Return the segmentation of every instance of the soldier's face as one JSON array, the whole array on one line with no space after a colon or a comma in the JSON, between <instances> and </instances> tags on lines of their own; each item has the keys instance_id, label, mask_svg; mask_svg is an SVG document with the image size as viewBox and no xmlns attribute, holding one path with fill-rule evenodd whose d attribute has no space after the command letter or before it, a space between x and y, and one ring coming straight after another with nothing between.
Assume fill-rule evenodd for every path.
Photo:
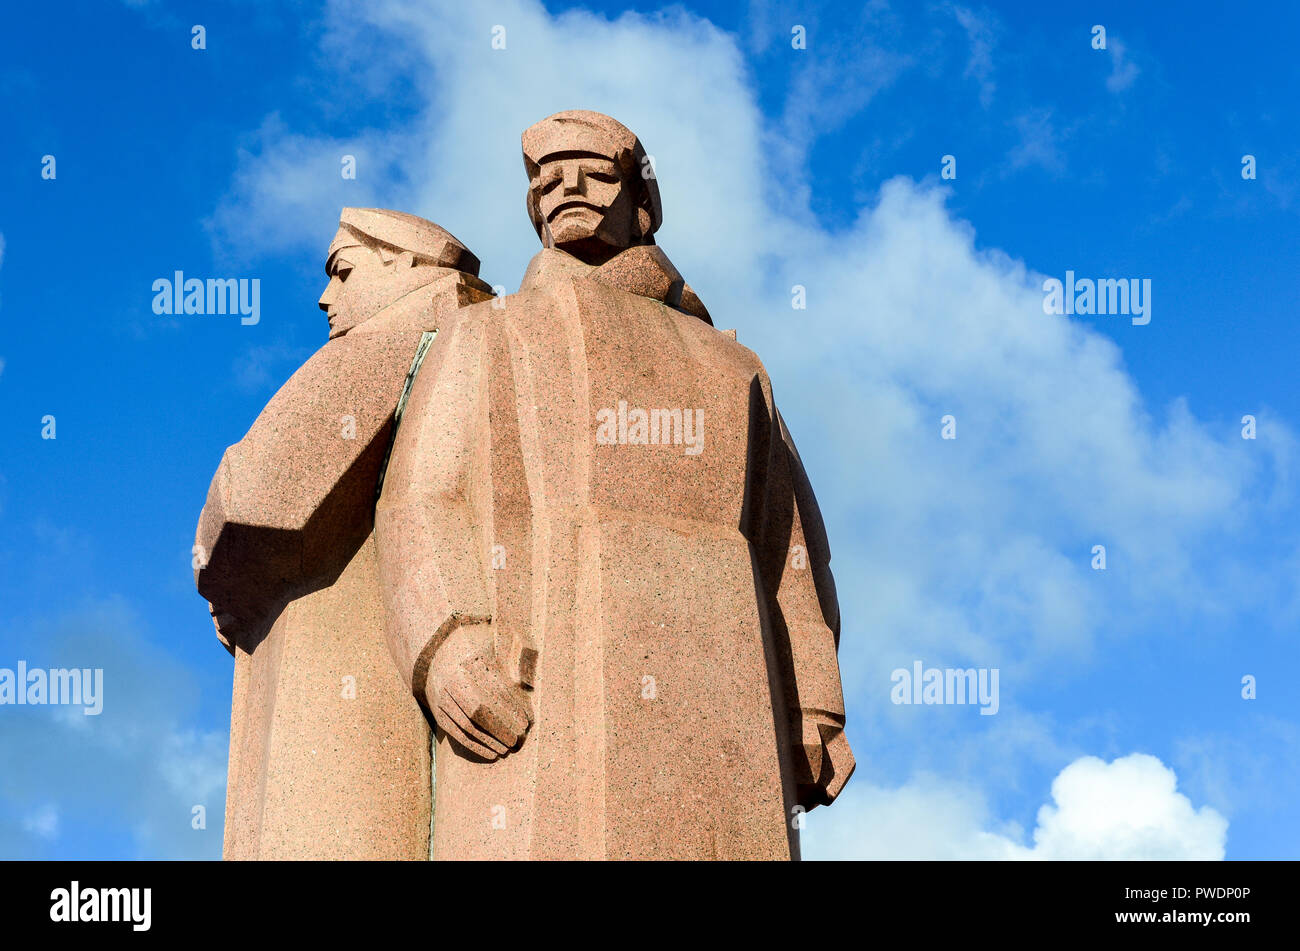
<instances>
[{"instance_id":1,"label":"soldier's face","mask_svg":"<svg viewBox=\"0 0 1300 951\"><path fill-rule=\"evenodd\" d=\"M633 244L636 218L635 191L632 183L625 179L619 165L609 159L588 154L550 159L541 164L535 188L538 192L538 206L552 245L574 252L585 259L587 252L595 251L595 241L616 251Z\"/></svg>"},{"instance_id":2,"label":"soldier's face","mask_svg":"<svg viewBox=\"0 0 1300 951\"><path fill-rule=\"evenodd\" d=\"M317 303L329 319L331 339L359 324L398 299L431 279L428 266L413 263L409 256L394 256L387 263L377 250L361 246L344 247L333 255L328 265L330 281Z\"/></svg>"}]
</instances>

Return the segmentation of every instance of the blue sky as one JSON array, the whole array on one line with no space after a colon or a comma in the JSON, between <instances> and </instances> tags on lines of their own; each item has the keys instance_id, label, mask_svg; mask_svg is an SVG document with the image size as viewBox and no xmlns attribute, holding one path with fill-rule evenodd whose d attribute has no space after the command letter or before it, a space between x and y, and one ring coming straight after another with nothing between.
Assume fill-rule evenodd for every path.
<instances>
[{"instance_id":1,"label":"blue sky","mask_svg":"<svg viewBox=\"0 0 1300 951\"><path fill-rule=\"evenodd\" d=\"M189 573L194 524L215 465L292 371L324 341L323 257L342 205L397 207L439 221L482 258L484 278L514 290L536 243L524 211L518 132L554 110L592 107L625 121L655 155L665 208L661 244L715 315L765 360L826 514L844 618L842 665L858 772L839 804L809 816L810 856L969 857L1173 856L1292 857L1300 853L1300 711L1292 683L1300 608L1295 301L1299 300L1300 157L1295 5L1061 3L677 4L438 4L399 0L318 4L135 2L20 4L0 38L0 180L0 665L104 667L105 712L95 719L53 708L0 708L0 856L43 858L218 857L232 670ZM892 704L890 672L914 663L1000 669L1000 711ZM261 321L154 315L152 282L173 274L261 279ZM1042 282L1066 274L1151 280L1152 320L1043 314ZM340 178L340 155L358 156L357 180ZM1092 545L1107 545L1107 570L1090 568ZM807 310L790 308L792 285L808 287ZM944 414L957 417L958 439L939 439ZM191 829L192 805L207 806L207 829ZM1240 438L1244 414L1258 418L1257 439ZM1257 699L1241 698L1242 676L1258 677ZM207 49L191 49L192 25L206 27ZM942 156L956 158L956 179L940 179ZM1242 179L1244 154L1256 156L1257 179ZM41 439L43 416L55 416L57 439ZM491 49L494 25L506 27L506 49ZM55 156L56 178L42 179L42 156ZM1107 49L1092 48L1095 24L1106 27Z\"/></svg>"}]
</instances>

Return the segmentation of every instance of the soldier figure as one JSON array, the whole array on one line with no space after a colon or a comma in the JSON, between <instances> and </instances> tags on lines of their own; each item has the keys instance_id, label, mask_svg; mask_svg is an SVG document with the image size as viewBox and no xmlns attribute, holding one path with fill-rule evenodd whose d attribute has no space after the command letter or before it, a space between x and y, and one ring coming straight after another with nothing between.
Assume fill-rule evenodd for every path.
<instances>
[{"instance_id":1,"label":"soldier figure","mask_svg":"<svg viewBox=\"0 0 1300 951\"><path fill-rule=\"evenodd\" d=\"M798 814L836 798L852 771L837 660L839 616L825 531L811 487L758 357L713 325L706 307L654 241L663 213L653 169L639 140L616 120L592 111L553 114L523 133L528 213L542 244L514 295L492 299L473 255L436 224L395 212L347 208L327 259L330 340L276 395L245 438L226 452L199 522L197 583L236 662L226 829L226 857L551 858L798 858Z\"/></svg>"},{"instance_id":2,"label":"soldier figure","mask_svg":"<svg viewBox=\"0 0 1300 951\"><path fill-rule=\"evenodd\" d=\"M389 642L401 673L438 725L434 858L786 858L798 856L797 812L833 800L852 771L837 664L839 619L825 534L807 476L774 404L767 372L754 354L711 325L706 311L652 238L662 219L658 191L636 136L607 116L581 111L552 115L522 135L530 214L543 244L514 296L459 309L447 319L413 386L376 515L375 531ZM692 419L700 451L686 452L683 424ZM618 439L599 439L598 428L617 416Z\"/></svg>"}]
</instances>

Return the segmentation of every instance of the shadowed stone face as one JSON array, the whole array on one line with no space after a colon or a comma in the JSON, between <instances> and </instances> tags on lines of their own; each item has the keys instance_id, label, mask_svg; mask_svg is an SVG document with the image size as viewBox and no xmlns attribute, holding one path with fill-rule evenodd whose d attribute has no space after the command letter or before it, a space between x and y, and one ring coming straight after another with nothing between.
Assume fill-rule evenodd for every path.
<instances>
[{"instance_id":1,"label":"shadowed stone face","mask_svg":"<svg viewBox=\"0 0 1300 951\"><path fill-rule=\"evenodd\" d=\"M548 245L566 250L593 264L640 241L637 225L636 183L628 180L617 163L602 156L578 153L556 155L543 162L533 184L537 205L544 222L544 240Z\"/></svg>"},{"instance_id":2,"label":"shadowed stone face","mask_svg":"<svg viewBox=\"0 0 1300 951\"><path fill-rule=\"evenodd\" d=\"M629 129L607 115L584 110L570 110L551 115L525 130L522 136L523 159L529 179L528 212L543 246L562 250L589 264L599 267L620 252L634 246L652 244L663 215L651 160L638 139Z\"/></svg>"}]
</instances>

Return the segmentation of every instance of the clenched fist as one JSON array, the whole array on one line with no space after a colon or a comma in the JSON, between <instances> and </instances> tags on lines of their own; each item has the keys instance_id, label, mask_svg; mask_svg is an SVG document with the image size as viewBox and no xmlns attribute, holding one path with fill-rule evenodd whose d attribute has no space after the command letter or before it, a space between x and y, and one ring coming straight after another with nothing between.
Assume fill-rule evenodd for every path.
<instances>
[{"instance_id":1,"label":"clenched fist","mask_svg":"<svg viewBox=\"0 0 1300 951\"><path fill-rule=\"evenodd\" d=\"M439 727L466 750L486 760L492 760L505 755L521 741L533 720L526 692L502 670L494 655L492 627L486 623L457 627L437 649L430 664L425 685L426 702Z\"/></svg>"}]
</instances>

